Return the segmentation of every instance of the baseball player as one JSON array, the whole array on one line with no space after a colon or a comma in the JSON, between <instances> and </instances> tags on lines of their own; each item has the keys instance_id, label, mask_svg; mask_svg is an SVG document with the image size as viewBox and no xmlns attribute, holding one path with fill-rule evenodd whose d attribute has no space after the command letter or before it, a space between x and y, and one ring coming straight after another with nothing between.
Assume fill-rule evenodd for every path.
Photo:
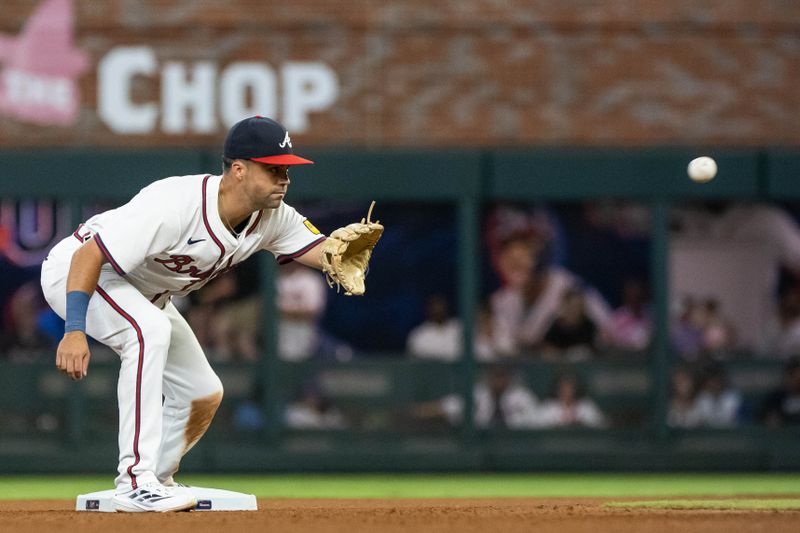
<instances>
[{"instance_id":1,"label":"baseball player","mask_svg":"<svg viewBox=\"0 0 800 533\"><path fill-rule=\"evenodd\" d=\"M193 175L164 178L144 188L126 204L92 217L52 249L42 266L42 289L49 304L65 321L65 334L57 349L56 367L76 381L87 376L90 358L87 334L113 349L122 358L118 384L119 424L119 462L113 506L118 512L181 511L196 506L195 496L175 485L173 478L181 459L205 433L223 397L223 388L186 321L171 303L171 297L186 295L260 250L270 250L281 264L294 260L325 272L330 284L337 283L349 294L364 294L364 275L372 251L384 227L367 219L336 230L327 239L306 219L283 201L289 185L289 166L313 163L293 154L290 136L282 125L265 117L251 117L234 125L225 139L222 176Z\"/></svg>"}]
</instances>

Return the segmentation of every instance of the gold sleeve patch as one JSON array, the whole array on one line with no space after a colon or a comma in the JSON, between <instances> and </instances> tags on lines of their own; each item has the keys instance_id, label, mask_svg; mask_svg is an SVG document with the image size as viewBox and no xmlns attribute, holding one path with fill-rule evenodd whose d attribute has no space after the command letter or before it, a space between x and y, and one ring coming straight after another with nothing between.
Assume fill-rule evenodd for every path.
<instances>
[{"instance_id":1,"label":"gold sleeve patch","mask_svg":"<svg viewBox=\"0 0 800 533\"><path fill-rule=\"evenodd\" d=\"M311 234L319 235L320 231L307 219L303 221L303 224L313 233Z\"/></svg>"}]
</instances>

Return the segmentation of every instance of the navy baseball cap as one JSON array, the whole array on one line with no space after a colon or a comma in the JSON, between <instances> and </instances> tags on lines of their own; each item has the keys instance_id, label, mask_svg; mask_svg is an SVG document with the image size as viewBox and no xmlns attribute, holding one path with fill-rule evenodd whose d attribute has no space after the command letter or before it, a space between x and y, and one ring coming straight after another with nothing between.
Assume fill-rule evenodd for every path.
<instances>
[{"instance_id":1,"label":"navy baseball cap","mask_svg":"<svg viewBox=\"0 0 800 533\"><path fill-rule=\"evenodd\" d=\"M242 159L275 165L290 165L313 164L313 161L294 155L288 131L279 123L271 119L259 115L242 120L234 125L229 131L224 144L224 156L229 159Z\"/></svg>"}]
</instances>

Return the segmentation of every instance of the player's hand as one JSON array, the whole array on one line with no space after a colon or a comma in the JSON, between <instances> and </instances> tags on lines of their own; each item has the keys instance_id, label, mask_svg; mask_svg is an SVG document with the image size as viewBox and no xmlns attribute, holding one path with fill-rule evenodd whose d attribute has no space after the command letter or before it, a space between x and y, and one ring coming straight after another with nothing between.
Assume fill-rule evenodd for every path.
<instances>
[{"instance_id":1,"label":"player's hand","mask_svg":"<svg viewBox=\"0 0 800 533\"><path fill-rule=\"evenodd\" d=\"M57 368L74 380L80 380L86 376L91 355L89 350L88 343L85 333L77 331L65 333L57 348L56 363Z\"/></svg>"}]
</instances>

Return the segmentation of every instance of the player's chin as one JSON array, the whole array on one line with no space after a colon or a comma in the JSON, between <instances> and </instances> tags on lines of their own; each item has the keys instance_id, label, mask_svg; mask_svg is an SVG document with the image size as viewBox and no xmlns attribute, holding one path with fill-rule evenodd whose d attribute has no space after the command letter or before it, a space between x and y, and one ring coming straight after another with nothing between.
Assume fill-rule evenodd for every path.
<instances>
[{"instance_id":1,"label":"player's chin","mask_svg":"<svg viewBox=\"0 0 800 533\"><path fill-rule=\"evenodd\" d=\"M264 203L266 208L273 209L278 208L282 202L284 198L284 194L274 194L265 199Z\"/></svg>"}]
</instances>

